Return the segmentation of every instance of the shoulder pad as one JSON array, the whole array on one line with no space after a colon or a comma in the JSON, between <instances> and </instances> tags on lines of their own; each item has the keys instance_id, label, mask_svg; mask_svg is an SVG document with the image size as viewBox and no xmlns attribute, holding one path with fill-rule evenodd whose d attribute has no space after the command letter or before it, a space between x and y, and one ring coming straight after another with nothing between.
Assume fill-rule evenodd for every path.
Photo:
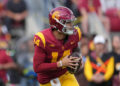
<instances>
[{"instance_id":1,"label":"shoulder pad","mask_svg":"<svg viewBox=\"0 0 120 86\"><path fill-rule=\"evenodd\" d=\"M37 32L39 33L35 34L34 39L34 44L38 46L44 46L44 49L46 44L44 34L41 32Z\"/></svg>"},{"instance_id":2,"label":"shoulder pad","mask_svg":"<svg viewBox=\"0 0 120 86\"><path fill-rule=\"evenodd\" d=\"M80 42L82 35L82 33L79 27L75 27L75 29L76 29L78 34L79 40Z\"/></svg>"}]
</instances>

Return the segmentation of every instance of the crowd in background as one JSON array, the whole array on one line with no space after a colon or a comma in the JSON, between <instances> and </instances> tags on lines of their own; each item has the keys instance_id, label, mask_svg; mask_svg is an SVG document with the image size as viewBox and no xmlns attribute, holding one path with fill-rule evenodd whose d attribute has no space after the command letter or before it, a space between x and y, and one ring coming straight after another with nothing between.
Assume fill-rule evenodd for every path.
<instances>
[{"instance_id":1,"label":"crowd in background","mask_svg":"<svg viewBox=\"0 0 120 86\"><path fill-rule=\"evenodd\" d=\"M76 77L81 86L119 86L120 84L120 29L120 0L0 0L0 86L39 86L39 85L36 78L37 76L35 72L34 74L33 67L33 58L34 50L33 39L35 32L40 31L44 29L49 27L49 23L48 16L50 10L58 6L65 6L71 9L76 17L76 19L74 23L75 25L79 26L82 32L82 37L81 41L79 45L83 59L83 69L81 69L81 71L76 74Z\"/></svg>"}]
</instances>

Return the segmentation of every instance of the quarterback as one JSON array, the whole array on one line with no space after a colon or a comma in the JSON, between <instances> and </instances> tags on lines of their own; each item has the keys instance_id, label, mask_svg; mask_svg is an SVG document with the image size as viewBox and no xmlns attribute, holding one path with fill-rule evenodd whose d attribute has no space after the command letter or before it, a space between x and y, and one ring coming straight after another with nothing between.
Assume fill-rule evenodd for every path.
<instances>
[{"instance_id":1,"label":"quarterback","mask_svg":"<svg viewBox=\"0 0 120 86\"><path fill-rule=\"evenodd\" d=\"M77 55L78 56L73 56L71 55L75 52L78 52L79 54L78 43L81 38L81 32L79 28L74 26L73 23L75 19L75 16L74 16L72 11L69 9L65 7L61 6L61 7L54 8L49 14L49 18L50 28L48 28L42 31L35 34L34 39L35 50L34 54L33 63L34 70L37 74L37 78L40 84L40 86L79 86L79 85L73 73L75 73L78 69L79 71L81 61L81 57Z\"/></svg>"}]
</instances>

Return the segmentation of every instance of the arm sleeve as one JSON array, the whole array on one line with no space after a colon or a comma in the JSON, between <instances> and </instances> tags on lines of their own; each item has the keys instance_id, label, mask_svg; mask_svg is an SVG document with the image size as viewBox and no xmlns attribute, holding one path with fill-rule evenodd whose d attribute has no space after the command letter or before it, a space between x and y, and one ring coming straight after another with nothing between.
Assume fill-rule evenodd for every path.
<instances>
[{"instance_id":1,"label":"arm sleeve","mask_svg":"<svg viewBox=\"0 0 120 86\"><path fill-rule=\"evenodd\" d=\"M90 81L91 81L93 74L92 66L91 65L89 57L87 57L84 67L84 74L87 80Z\"/></svg>"},{"instance_id":2,"label":"arm sleeve","mask_svg":"<svg viewBox=\"0 0 120 86\"><path fill-rule=\"evenodd\" d=\"M33 66L34 70L36 73L48 71L52 70L57 68L57 63L46 63L46 57L47 57L45 49L45 39L43 38L43 34L41 38L37 36L34 37L34 41L35 49L33 60Z\"/></svg>"},{"instance_id":3,"label":"arm sleeve","mask_svg":"<svg viewBox=\"0 0 120 86\"><path fill-rule=\"evenodd\" d=\"M35 46L35 52L33 60L33 64L34 70L36 73L43 72L55 69L57 68L57 63L45 63L46 57L45 59L46 55L43 49L37 46Z\"/></svg>"},{"instance_id":4,"label":"arm sleeve","mask_svg":"<svg viewBox=\"0 0 120 86\"><path fill-rule=\"evenodd\" d=\"M114 72L114 59L115 58L111 57L107 66L105 75L104 76L105 80L108 81L112 76Z\"/></svg>"}]
</instances>

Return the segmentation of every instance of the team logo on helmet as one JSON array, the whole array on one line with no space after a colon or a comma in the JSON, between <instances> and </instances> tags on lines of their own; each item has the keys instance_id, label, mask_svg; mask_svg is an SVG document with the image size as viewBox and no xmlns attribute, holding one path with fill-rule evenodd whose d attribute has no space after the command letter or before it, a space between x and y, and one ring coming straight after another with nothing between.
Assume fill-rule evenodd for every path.
<instances>
[{"instance_id":1,"label":"team logo on helmet","mask_svg":"<svg viewBox=\"0 0 120 86\"><path fill-rule=\"evenodd\" d=\"M53 19L59 19L60 17L59 13L61 13L59 11L55 11L52 16Z\"/></svg>"}]
</instances>

